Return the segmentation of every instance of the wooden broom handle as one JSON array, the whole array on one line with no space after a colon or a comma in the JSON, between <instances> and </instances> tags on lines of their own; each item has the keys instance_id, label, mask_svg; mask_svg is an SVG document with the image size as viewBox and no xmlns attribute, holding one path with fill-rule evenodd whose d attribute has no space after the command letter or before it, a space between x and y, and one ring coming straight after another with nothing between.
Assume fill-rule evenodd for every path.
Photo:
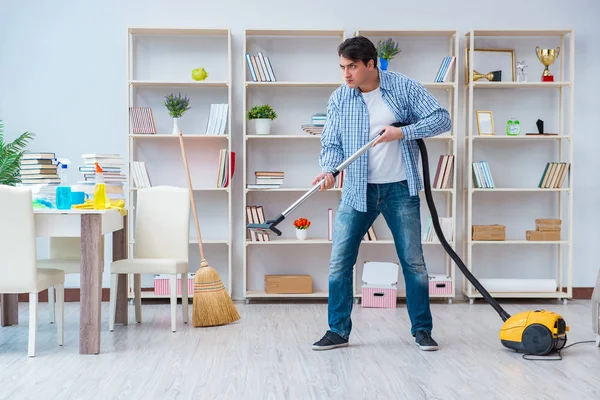
<instances>
[{"instance_id":1,"label":"wooden broom handle","mask_svg":"<svg viewBox=\"0 0 600 400\"><path fill-rule=\"evenodd\" d=\"M187 158L186 152L184 146L182 135L182 131L180 129L179 134L179 139L183 158L187 176L189 191L191 204L192 206L194 218L198 239L199 248L200 252L201 262L205 260L201 235L196 207L191 179Z\"/></svg>"}]
</instances>

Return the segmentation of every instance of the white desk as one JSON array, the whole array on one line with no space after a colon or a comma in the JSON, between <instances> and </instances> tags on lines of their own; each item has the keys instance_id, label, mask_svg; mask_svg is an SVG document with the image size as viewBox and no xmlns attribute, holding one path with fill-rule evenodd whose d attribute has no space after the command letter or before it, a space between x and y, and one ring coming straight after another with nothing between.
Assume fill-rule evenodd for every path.
<instances>
[{"instance_id":1,"label":"white desk","mask_svg":"<svg viewBox=\"0 0 600 400\"><path fill-rule=\"evenodd\" d=\"M103 235L113 233L113 260L117 260L127 258L127 218L121 215L118 210L83 210L77 209L67 210L45 209L34 209L36 237L81 237L80 312L80 354L100 354L100 335L102 291L102 247ZM2 295L2 326L18 324L18 295ZM117 296L117 307L116 322L126 324L128 316L127 309L127 274L122 274L119 278L119 292Z\"/></svg>"}]
</instances>

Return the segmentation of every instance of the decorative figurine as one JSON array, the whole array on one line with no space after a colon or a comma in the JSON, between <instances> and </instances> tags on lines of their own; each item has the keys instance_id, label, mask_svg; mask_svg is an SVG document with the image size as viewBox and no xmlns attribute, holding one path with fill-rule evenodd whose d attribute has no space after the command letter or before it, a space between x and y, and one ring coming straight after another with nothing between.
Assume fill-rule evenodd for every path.
<instances>
[{"instance_id":1,"label":"decorative figurine","mask_svg":"<svg viewBox=\"0 0 600 400\"><path fill-rule=\"evenodd\" d=\"M527 66L524 61L519 61L521 62L517 62L517 66L516 67L518 71L517 78L517 82L526 82L527 80L527 76L524 72L524 68L528 67Z\"/></svg>"}]
</instances>

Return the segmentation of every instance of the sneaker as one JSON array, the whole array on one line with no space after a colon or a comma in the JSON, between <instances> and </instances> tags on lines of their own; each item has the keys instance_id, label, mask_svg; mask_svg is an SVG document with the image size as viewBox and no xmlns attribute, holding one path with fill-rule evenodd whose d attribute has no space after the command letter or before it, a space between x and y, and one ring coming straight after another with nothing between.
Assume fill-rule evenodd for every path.
<instances>
[{"instance_id":1,"label":"sneaker","mask_svg":"<svg viewBox=\"0 0 600 400\"><path fill-rule=\"evenodd\" d=\"M415 340L420 349L426 351L434 351L438 349L438 345L436 341L432 338L430 333L423 331L418 331L415 336Z\"/></svg>"},{"instance_id":2,"label":"sneaker","mask_svg":"<svg viewBox=\"0 0 600 400\"><path fill-rule=\"evenodd\" d=\"M313 344L312 349L315 350L328 350L340 347L344 347L348 346L348 340L342 337L336 333L329 331L327 331L323 337L323 338Z\"/></svg>"}]
</instances>

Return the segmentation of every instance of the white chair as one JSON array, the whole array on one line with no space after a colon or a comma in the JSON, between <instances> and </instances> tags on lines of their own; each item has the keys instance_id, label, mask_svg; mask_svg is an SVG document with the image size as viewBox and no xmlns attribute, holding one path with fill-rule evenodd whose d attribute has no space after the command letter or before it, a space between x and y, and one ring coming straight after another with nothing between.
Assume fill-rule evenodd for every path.
<instances>
[{"instance_id":1,"label":"white chair","mask_svg":"<svg viewBox=\"0 0 600 400\"><path fill-rule=\"evenodd\" d=\"M141 274L170 274L170 284L171 323L172 331L176 332L177 296L177 275L180 274L182 279L182 310L184 323L188 323L188 299L187 282L189 250L190 208L190 195L188 189L165 186L150 187L137 190L137 197L135 219L135 258L119 260L111 263L110 317L109 324L109 331L114 330L118 284L118 274L134 274L135 310L137 323L141 322Z\"/></svg>"},{"instance_id":2,"label":"white chair","mask_svg":"<svg viewBox=\"0 0 600 400\"><path fill-rule=\"evenodd\" d=\"M592 294L591 300L592 314L592 325L593 331L596 335L596 345L600 348L600 270L598 273L596 284Z\"/></svg>"},{"instance_id":3,"label":"white chair","mask_svg":"<svg viewBox=\"0 0 600 400\"><path fill-rule=\"evenodd\" d=\"M28 189L0 185L0 219L3 227L0 231L0 293L7 294L29 293L29 334L28 355L34 358L36 344L38 313L38 293L52 287L56 287L56 304L58 316L57 329L59 346L63 346L64 340L64 271L55 269L38 269L37 263L35 227L32 203L32 192Z\"/></svg>"}]
</instances>

